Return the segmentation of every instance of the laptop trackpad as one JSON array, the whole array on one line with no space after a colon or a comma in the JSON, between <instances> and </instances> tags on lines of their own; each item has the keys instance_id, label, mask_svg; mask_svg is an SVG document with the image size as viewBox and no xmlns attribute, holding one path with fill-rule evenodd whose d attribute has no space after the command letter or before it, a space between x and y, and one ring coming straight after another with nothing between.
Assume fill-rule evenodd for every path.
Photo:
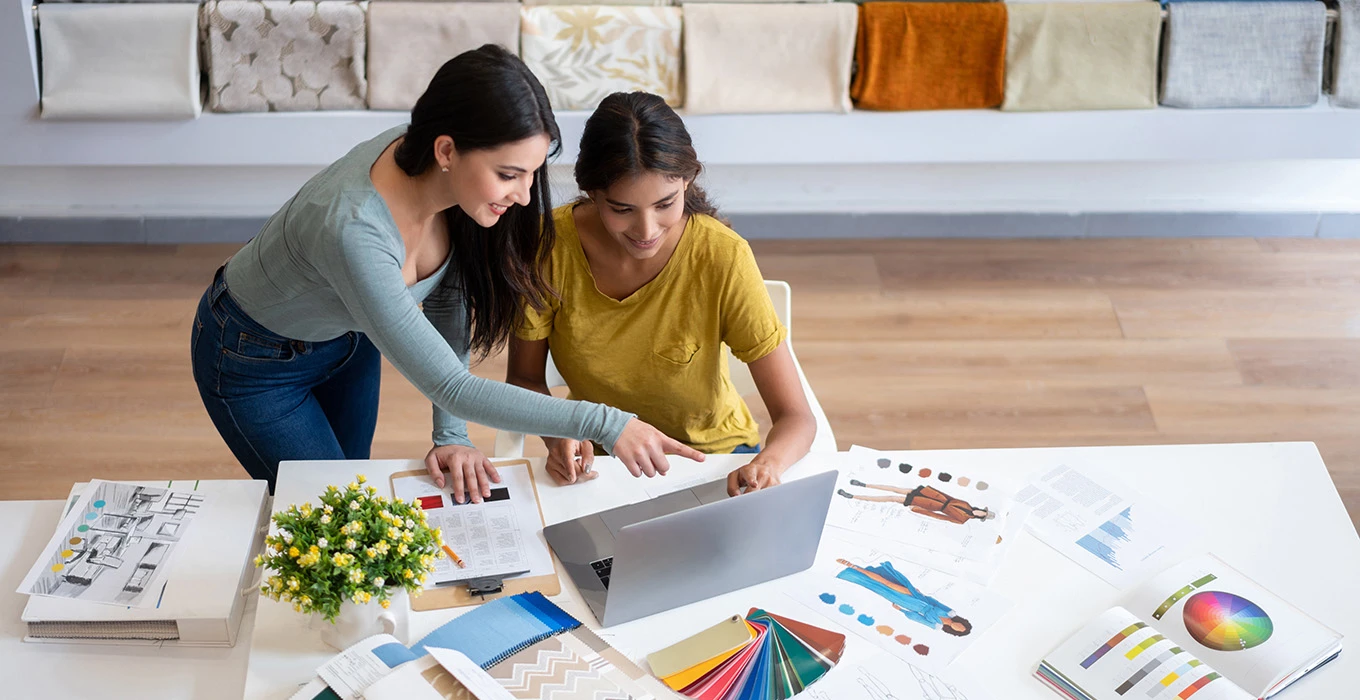
<instances>
[{"instance_id":1,"label":"laptop trackpad","mask_svg":"<svg viewBox=\"0 0 1360 700\"><path fill-rule=\"evenodd\" d=\"M649 500L599 513L600 517L613 535L617 537L620 529L628 525L696 507L702 504L689 489L686 489Z\"/></svg>"}]
</instances>

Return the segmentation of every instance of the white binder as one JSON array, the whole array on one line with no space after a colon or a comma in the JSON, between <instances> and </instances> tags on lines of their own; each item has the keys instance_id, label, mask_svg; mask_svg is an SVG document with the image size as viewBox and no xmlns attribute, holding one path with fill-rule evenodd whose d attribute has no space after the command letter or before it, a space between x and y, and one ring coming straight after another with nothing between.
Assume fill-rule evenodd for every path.
<instances>
[{"instance_id":1,"label":"white binder","mask_svg":"<svg viewBox=\"0 0 1360 700\"><path fill-rule=\"evenodd\" d=\"M128 482L147 486L202 493L204 503L178 544L169 563L168 578L157 607L130 607L36 595L31 596L21 618L28 626L25 641L38 642L121 644L169 644L203 646L234 646L248 595L258 595L254 558L262 549L271 504L265 481L246 480ZM87 484L74 484L68 508Z\"/></svg>"}]
</instances>

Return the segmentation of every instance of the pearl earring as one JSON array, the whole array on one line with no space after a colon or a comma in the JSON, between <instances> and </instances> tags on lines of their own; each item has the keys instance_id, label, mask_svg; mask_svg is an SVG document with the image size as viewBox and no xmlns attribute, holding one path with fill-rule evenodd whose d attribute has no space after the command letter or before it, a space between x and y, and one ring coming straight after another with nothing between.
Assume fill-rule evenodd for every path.
<instances>
[{"instance_id":1,"label":"pearl earring","mask_svg":"<svg viewBox=\"0 0 1360 700\"><path fill-rule=\"evenodd\" d=\"M441 171L445 173L449 172L449 168L448 167L444 167L440 169L442 170Z\"/></svg>"}]
</instances>

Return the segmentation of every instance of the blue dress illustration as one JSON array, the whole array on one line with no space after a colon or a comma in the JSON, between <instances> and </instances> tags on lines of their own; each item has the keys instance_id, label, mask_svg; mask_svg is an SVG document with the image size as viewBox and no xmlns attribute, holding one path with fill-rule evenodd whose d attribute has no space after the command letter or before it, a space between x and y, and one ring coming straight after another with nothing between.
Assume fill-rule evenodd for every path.
<instances>
[{"instance_id":1,"label":"blue dress illustration","mask_svg":"<svg viewBox=\"0 0 1360 700\"><path fill-rule=\"evenodd\" d=\"M887 560L876 566L860 567L842 559L838 561L846 567L838 574L837 578L862 586L891 603L909 619L932 629L943 630L946 619L955 617L955 611L933 598L920 592L907 577L899 572Z\"/></svg>"}]
</instances>

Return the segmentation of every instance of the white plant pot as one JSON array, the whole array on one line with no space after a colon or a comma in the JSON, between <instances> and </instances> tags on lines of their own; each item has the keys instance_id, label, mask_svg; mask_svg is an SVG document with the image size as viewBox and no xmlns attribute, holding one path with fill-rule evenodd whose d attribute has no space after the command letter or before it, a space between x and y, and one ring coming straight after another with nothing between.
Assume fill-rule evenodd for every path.
<instances>
[{"instance_id":1,"label":"white plant pot","mask_svg":"<svg viewBox=\"0 0 1360 700\"><path fill-rule=\"evenodd\" d=\"M311 616L311 627L319 632L324 643L341 651L373 635L385 633L391 635L404 645L410 645L410 614L409 595L403 587L389 588L390 608L383 609L375 597L370 603L358 604L348 600L343 602L334 623L329 622L318 612Z\"/></svg>"}]
</instances>

